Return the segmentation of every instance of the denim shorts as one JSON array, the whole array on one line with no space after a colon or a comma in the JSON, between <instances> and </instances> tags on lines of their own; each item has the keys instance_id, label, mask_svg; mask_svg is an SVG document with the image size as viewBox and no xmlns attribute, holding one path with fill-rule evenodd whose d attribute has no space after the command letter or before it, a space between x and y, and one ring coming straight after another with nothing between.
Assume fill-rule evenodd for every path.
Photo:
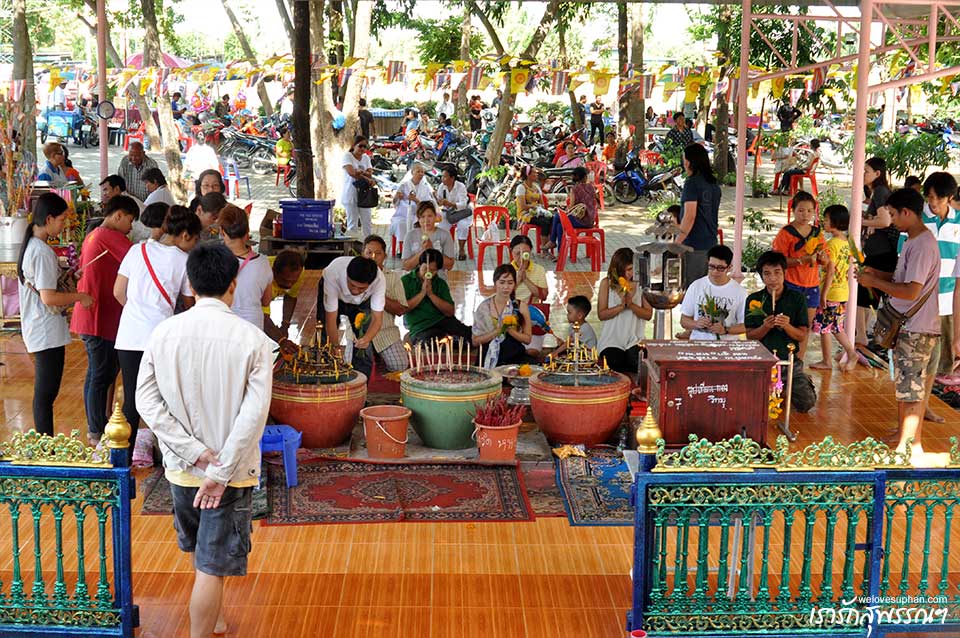
<instances>
[{"instance_id":1,"label":"denim shorts","mask_svg":"<svg viewBox=\"0 0 960 638\"><path fill-rule=\"evenodd\" d=\"M248 555L251 549L252 517L252 499L253 487L243 488L227 487L217 508L201 510L192 505L198 490L196 487L184 487L171 484L174 509L174 524L180 549L185 552L194 553L194 567L205 574L222 577L246 575Z\"/></svg>"},{"instance_id":2,"label":"denim shorts","mask_svg":"<svg viewBox=\"0 0 960 638\"><path fill-rule=\"evenodd\" d=\"M815 309L819 308L820 294L820 290L819 286L805 287L799 286L788 281L784 285L789 289L801 293L806 298L807 308Z\"/></svg>"}]
</instances>

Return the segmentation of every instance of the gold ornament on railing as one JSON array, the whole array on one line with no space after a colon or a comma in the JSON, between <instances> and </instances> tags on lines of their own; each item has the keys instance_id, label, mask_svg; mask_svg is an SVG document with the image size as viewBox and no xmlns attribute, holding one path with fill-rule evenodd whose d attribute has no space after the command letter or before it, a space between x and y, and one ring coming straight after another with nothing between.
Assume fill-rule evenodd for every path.
<instances>
[{"instance_id":1,"label":"gold ornament on railing","mask_svg":"<svg viewBox=\"0 0 960 638\"><path fill-rule=\"evenodd\" d=\"M18 465L67 466L94 467L112 467L109 457L86 445L80 438L80 430L73 430L69 437L61 433L53 437L31 430L25 433L19 432L14 434L11 440L0 443L0 453L2 460Z\"/></svg>"},{"instance_id":2,"label":"gold ornament on railing","mask_svg":"<svg viewBox=\"0 0 960 638\"><path fill-rule=\"evenodd\" d=\"M712 442L690 434L690 443L677 452L667 453L663 441L657 442L657 463L653 471L669 472L728 471L748 471L761 468L783 471L845 471L884 468L910 468L912 439L907 441L907 452L898 452L883 442L870 438L848 444L839 443L831 436L793 452L789 451L789 442L785 436L778 436L774 449L766 448L749 438L738 435L718 442Z\"/></svg>"},{"instance_id":3,"label":"gold ornament on railing","mask_svg":"<svg viewBox=\"0 0 960 638\"><path fill-rule=\"evenodd\" d=\"M653 410L648 406L640 427L636 433L637 449L640 454L649 454L658 453L658 461L659 459L659 446L663 443L662 432L653 414Z\"/></svg>"},{"instance_id":4,"label":"gold ornament on railing","mask_svg":"<svg viewBox=\"0 0 960 638\"><path fill-rule=\"evenodd\" d=\"M125 449L129 447L129 440L132 430L122 413L120 401L115 402L114 410L104 430L106 447L113 449Z\"/></svg>"}]
</instances>

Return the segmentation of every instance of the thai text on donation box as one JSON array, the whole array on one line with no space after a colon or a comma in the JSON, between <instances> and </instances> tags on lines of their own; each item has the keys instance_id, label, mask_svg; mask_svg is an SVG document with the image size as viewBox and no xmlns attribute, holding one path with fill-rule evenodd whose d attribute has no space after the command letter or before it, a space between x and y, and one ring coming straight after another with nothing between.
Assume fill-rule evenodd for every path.
<instances>
[{"instance_id":1,"label":"thai text on donation box","mask_svg":"<svg viewBox=\"0 0 960 638\"><path fill-rule=\"evenodd\" d=\"M646 343L649 380L648 401L668 447L678 447L688 443L689 433L715 442L741 434L765 446L772 370L778 359L757 341L650 341Z\"/></svg>"}]
</instances>

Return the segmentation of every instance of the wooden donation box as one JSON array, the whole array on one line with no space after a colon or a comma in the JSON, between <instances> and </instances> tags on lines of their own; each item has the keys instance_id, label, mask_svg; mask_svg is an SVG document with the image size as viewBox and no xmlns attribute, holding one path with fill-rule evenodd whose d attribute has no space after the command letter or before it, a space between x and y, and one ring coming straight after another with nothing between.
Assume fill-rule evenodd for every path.
<instances>
[{"instance_id":1,"label":"wooden donation box","mask_svg":"<svg viewBox=\"0 0 960 638\"><path fill-rule=\"evenodd\" d=\"M757 341L677 341L646 341L648 378L648 404L659 425L667 445L671 447L686 445L691 433L714 442L741 434L765 446L772 370L778 359Z\"/></svg>"}]
</instances>

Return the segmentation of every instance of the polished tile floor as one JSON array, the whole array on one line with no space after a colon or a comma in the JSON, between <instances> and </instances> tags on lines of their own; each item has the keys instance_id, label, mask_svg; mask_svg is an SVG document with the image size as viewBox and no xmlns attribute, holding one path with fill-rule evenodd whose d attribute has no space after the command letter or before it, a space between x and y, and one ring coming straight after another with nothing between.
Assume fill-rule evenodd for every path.
<instances>
[{"instance_id":1,"label":"polished tile floor","mask_svg":"<svg viewBox=\"0 0 960 638\"><path fill-rule=\"evenodd\" d=\"M245 638L318 636L425 637L622 637L625 611L630 607L632 532L629 528L571 528L564 518L544 518L528 523L426 523L266 527L256 524L248 577L228 580L226 610L231 635ZM186 606L192 577L189 561L177 549L170 518L139 515L140 499L134 504L133 537L135 599L141 609L141 637L176 638L188 636ZM862 368L850 374L813 372L820 396L817 407L808 415L795 415L794 424L803 445L830 435L845 442L872 436L883 439L895 425L896 410L891 383L886 373ZM4 333L0 338L0 438L31 426L32 366L18 335ZM82 383L86 365L83 347L78 340L68 347L66 373L55 413L59 432L83 427ZM594 292L600 276L589 273L549 273L555 327L565 334L563 302L569 295ZM927 451L948 451L948 437L960 433L960 418L952 409L935 399L933 408L948 419L945 424L925 424L924 437ZM470 324L472 311L482 296L473 273L452 273L450 278L460 317ZM308 291L299 304L298 317L306 315L313 301ZM9 544L9 528L0 528L0 548ZM0 560L0 578L8 579L9 559ZM770 440L778 433L771 425Z\"/></svg>"}]
</instances>

